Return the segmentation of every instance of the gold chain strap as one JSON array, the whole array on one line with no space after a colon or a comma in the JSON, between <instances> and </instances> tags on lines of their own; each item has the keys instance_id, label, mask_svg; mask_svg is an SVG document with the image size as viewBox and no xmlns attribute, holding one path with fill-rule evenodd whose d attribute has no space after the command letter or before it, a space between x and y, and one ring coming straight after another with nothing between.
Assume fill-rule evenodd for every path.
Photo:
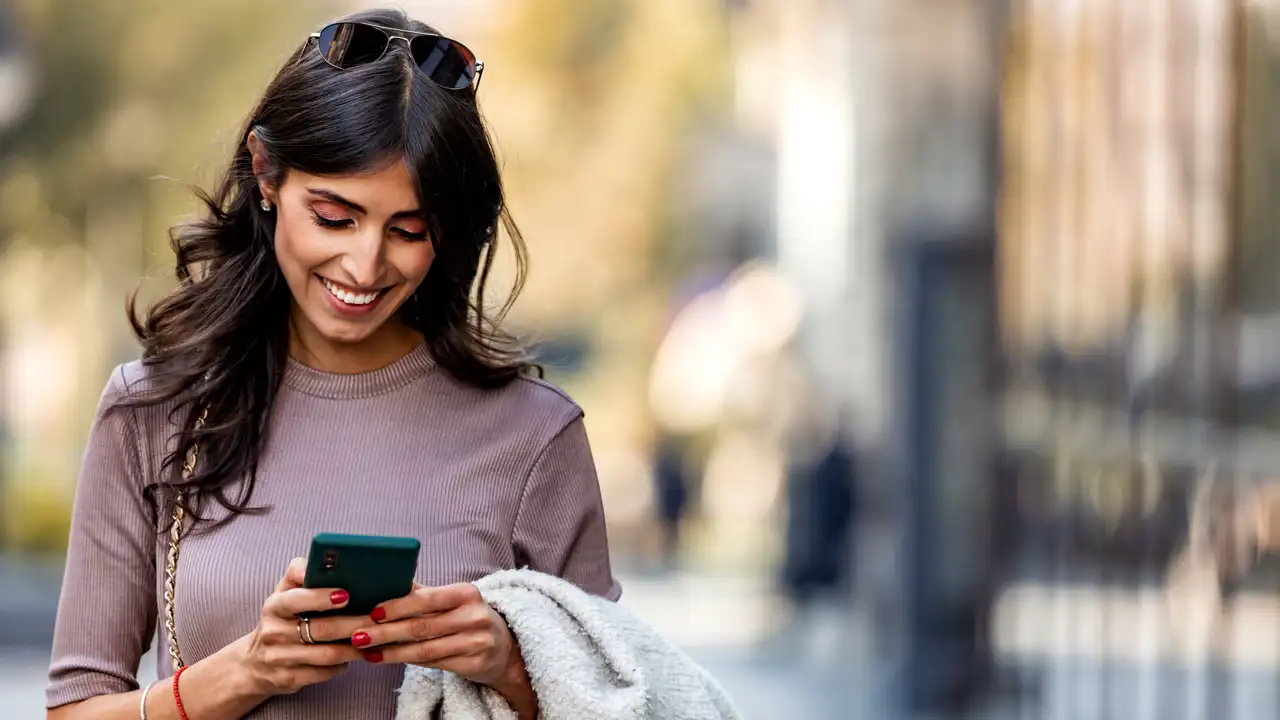
<instances>
[{"instance_id":1,"label":"gold chain strap","mask_svg":"<svg viewBox=\"0 0 1280 720\"><path fill-rule=\"evenodd\" d=\"M165 602L165 625L167 634L168 648L174 672L183 666L175 625L175 608L176 576L180 542L185 515L182 505L183 493L179 487L173 507L167 558L164 598ZM182 470L182 479L185 483L194 473L199 451L199 444L193 443L187 453ZM195 421L194 429L198 430L204 425L208 412L206 407Z\"/></svg>"}]
</instances>

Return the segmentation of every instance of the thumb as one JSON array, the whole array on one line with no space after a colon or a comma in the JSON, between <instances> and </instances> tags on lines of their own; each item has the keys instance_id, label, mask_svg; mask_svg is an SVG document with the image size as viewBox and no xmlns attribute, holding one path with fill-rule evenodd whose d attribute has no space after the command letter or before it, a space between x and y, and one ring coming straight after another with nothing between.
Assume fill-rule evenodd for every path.
<instances>
[{"instance_id":1,"label":"thumb","mask_svg":"<svg viewBox=\"0 0 1280 720\"><path fill-rule=\"evenodd\" d=\"M295 557L291 561L284 575L276 586L276 592L281 592L295 588L302 587L305 577L307 563L307 559L303 557Z\"/></svg>"}]
</instances>

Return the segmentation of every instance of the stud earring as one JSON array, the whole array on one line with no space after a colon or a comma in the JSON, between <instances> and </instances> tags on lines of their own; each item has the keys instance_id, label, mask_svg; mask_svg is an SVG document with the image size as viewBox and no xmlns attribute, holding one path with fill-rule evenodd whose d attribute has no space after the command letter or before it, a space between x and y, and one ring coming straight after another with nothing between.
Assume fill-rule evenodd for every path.
<instances>
[{"instance_id":1,"label":"stud earring","mask_svg":"<svg viewBox=\"0 0 1280 720\"><path fill-rule=\"evenodd\" d=\"M260 200L260 206L264 212L269 212L272 210L272 206L270 202L265 198Z\"/></svg>"}]
</instances>

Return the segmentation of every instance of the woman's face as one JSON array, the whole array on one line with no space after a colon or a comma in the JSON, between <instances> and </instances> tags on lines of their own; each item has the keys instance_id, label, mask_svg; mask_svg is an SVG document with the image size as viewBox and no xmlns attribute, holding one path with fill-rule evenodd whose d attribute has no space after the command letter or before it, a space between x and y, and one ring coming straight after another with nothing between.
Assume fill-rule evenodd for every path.
<instances>
[{"instance_id":1,"label":"woman's face","mask_svg":"<svg viewBox=\"0 0 1280 720\"><path fill-rule=\"evenodd\" d=\"M374 172L340 176L318 176L290 170L281 186L264 193L274 202L277 219L275 245L277 260L292 293L294 328L306 345L318 342L350 346L372 340L396 342L395 334L412 334L398 319L397 311L425 279L435 256L411 177L401 161Z\"/></svg>"}]
</instances>

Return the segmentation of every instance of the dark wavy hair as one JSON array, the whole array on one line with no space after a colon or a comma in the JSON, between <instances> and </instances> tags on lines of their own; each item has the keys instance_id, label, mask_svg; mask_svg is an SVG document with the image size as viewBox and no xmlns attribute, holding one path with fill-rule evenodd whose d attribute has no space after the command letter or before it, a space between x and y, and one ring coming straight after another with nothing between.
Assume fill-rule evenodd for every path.
<instances>
[{"instance_id":1,"label":"dark wavy hair","mask_svg":"<svg viewBox=\"0 0 1280 720\"><path fill-rule=\"evenodd\" d=\"M260 193L247 138L253 132L269 160L268 184L278 185L290 169L317 175L351 174L383 167L389 159L402 158L415 180L436 256L425 280L400 311L407 324L423 334L435 364L462 383L481 388L499 387L528 372L541 372L498 325L523 286L528 261L524 244L506 208L498 164L472 90L443 90L414 66L403 44L394 42L379 61L339 71L325 62L308 41L286 62L247 121L226 174L213 195L196 190L206 208L202 217L172 230L178 286L140 318L133 295L127 313L144 350L142 361L148 372L144 391L120 402L137 408L172 402L178 442L148 494L168 509L176 501L195 517L210 499L229 511L224 521L244 512L262 512L250 505L270 415L287 363L291 295L275 258L272 217L259 207ZM515 249L516 279L510 296L495 317L485 316L484 297L501 224ZM360 12L345 19L405 30L435 32L397 10ZM201 462L189 481L180 480L184 449L199 444ZM207 409L207 422L197 429L196 417Z\"/></svg>"}]
</instances>

